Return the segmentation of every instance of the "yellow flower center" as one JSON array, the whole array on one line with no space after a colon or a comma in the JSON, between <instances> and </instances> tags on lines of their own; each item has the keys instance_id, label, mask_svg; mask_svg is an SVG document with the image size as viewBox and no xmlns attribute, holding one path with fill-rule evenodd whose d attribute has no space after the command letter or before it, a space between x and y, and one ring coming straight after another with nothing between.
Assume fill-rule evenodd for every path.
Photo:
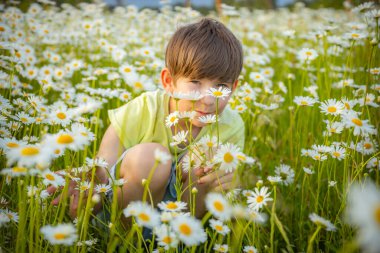
<instances>
[{"instance_id":1,"label":"yellow flower center","mask_svg":"<svg viewBox=\"0 0 380 253\"><path fill-rule=\"evenodd\" d=\"M63 134L61 135L57 138L57 142L60 144L69 144L73 142L74 142L74 138L71 135L67 134Z\"/></svg>"},{"instance_id":2,"label":"yellow flower center","mask_svg":"<svg viewBox=\"0 0 380 253\"><path fill-rule=\"evenodd\" d=\"M351 121L358 126L362 126L363 124L361 120L356 118L352 119Z\"/></svg>"},{"instance_id":3,"label":"yellow flower center","mask_svg":"<svg viewBox=\"0 0 380 253\"><path fill-rule=\"evenodd\" d=\"M39 149L35 147L25 147L27 148L23 148L21 151L21 155L26 156L33 156L38 154L39 153Z\"/></svg>"},{"instance_id":4,"label":"yellow flower center","mask_svg":"<svg viewBox=\"0 0 380 253\"><path fill-rule=\"evenodd\" d=\"M4 32L5 30L5 28L1 26L0 27L0 32Z\"/></svg>"},{"instance_id":5,"label":"yellow flower center","mask_svg":"<svg viewBox=\"0 0 380 253\"><path fill-rule=\"evenodd\" d=\"M210 148L214 147L213 146L213 142L209 141L205 143L207 144L206 145Z\"/></svg>"},{"instance_id":6,"label":"yellow flower center","mask_svg":"<svg viewBox=\"0 0 380 253\"><path fill-rule=\"evenodd\" d=\"M14 148L19 147L19 144L13 142L9 142L5 145L10 148Z\"/></svg>"},{"instance_id":7,"label":"yellow flower center","mask_svg":"<svg viewBox=\"0 0 380 253\"><path fill-rule=\"evenodd\" d=\"M335 133L336 131L336 129L335 128L331 128L330 131L331 133Z\"/></svg>"},{"instance_id":8,"label":"yellow flower center","mask_svg":"<svg viewBox=\"0 0 380 253\"><path fill-rule=\"evenodd\" d=\"M365 149L369 149L372 148L372 144L370 143L364 143L364 145L363 145Z\"/></svg>"},{"instance_id":9,"label":"yellow flower center","mask_svg":"<svg viewBox=\"0 0 380 253\"><path fill-rule=\"evenodd\" d=\"M54 175L50 174L46 174L48 175L45 175L45 178L51 181L54 181L55 179Z\"/></svg>"},{"instance_id":10,"label":"yellow flower center","mask_svg":"<svg viewBox=\"0 0 380 253\"><path fill-rule=\"evenodd\" d=\"M171 123L175 122L176 118L177 117L171 117L170 120L170 122L173 122Z\"/></svg>"},{"instance_id":11,"label":"yellow flower center","mask_svg":"<svg viewBox=\"0 0 380 253\"><path fill-rule=\"evenodd\" d=\"M338 152L333 152L333 156L336 157L340 157L342 155Z\"/></svg>"},{"instance_id":12,"label":"yellow flower center","mask_svg":"<svg viewBox=\"0 0 380 253\"><path fill-rule=\"evenodd\" d=\"M336 107L332 106L328 107L327 111L331 113L333 113L337 111Z\"/></svg>"},{"instance_id":13,"label":"yellow flower center","mask_svg":"<svg viewBox=\"0 0 380 253\"><path fill-rule=\"evenodd\" d=\"M25 123L28 122L27 118L22 117L21 119L20 117L21 122Z\"/></svg>"},{"instance_id":14,"label":"yellow flower center","mask_svg":"<svg viewBox=\"0 0 380 253\"><path fill-rule=\"evenodd\" d=\"M83 191L88 189L88 186L86 185L83 185L79 188Z\"/></svg>"},{"instance_id":15,"label":"yellow flower center","mask_svg":"<svg viewBox=\"0 0 380 253\"><path fill-rule=\"evenodd\" d=\"M61 112L60 112L56 114L57 117L62 120L66 118L66 114Z\"/></svg>"},{"instance_id":16,"label":"yellow flower center","mask_svg":"<svg viewBox=\"0 0 380 253\"><path fill-rule=\"evenodd\" d=\"M23 173L27 172L27 168L23 167L13 167L12 170L12 172L19 173Z\"/></svg>"},{"instance_id":17,"label":"yellow flower center","mask_svg":"<svg viewBox=\"0 0 380 253\"><path fill-rule=\"evenodd\" d=\"M166 244L170 244L172 241L171 237L167 236L163 238L162 241L163 242Z\"/></svg>"},{"instance_id":18,"label":"yellow flower center","mask_svg":"<svg viewBox=\"0 0 380 253\"><path fill-rule=\"evenodd\" d=\"M127 67L126 67L122 70L127 73L131 72L131 68Z\"/></svg>"},{"instance_id":19,"label":"yellow flower center","mask_svg":"<svg viewBox=\"0 0 380 253\"><path fill-rule=\"evenodd\" d=\"M213 94L215 97L219 97L223 95L224 94L220 91L214 91Z\"/></svg>"},{"instance_id":20,"label":"yellow flower center","mask_svg":"<svg viewBox=\"0 0 380 253\"><path fill-rule=\"evenodd\" d=\"M215 201L214 203L214 207L217 211L222 212L224 209L224 205L219 201Z\"/></svg>"},{"instance_id":21,"label":"yellow flower center","mask_svg":"<svg viewBox=\"0 0 380 253\"><path fill-rule=\"evenodd\" d=\"M256 199L257 203L261 203L264 199L263 196L260 195L256 197Z\"/></svg>"},{"instance_id":22,"label":"yellow flower center","mask_svg":"<svg viewBox=\"0 0 380 253\"><path fill-rule=\"evenodd\" d=\"M150 220L150 216L148 216L148 215L144 213L140 213L138 216L138 218L144 221L144 222L148 222Z\"/></svg>"},{"instance_id":23,"label":"yellow flower center","mask_svg":"<svg viewBox=\"0 0 380 253\"><path fill-rule=\"evenodd\" d=\"M224 162L229 163L231 163L232 162L234 158L231 154L232 153L228 152L226 153L225 153L223 158L224 160Z\"/></svg>"},{"instance_id":24,"label":"yellow flower center","mask_svg":"<svg viewBox=\"0 0 380 253\"><path fill-rule=\"evenodd\" d=\"M305 106L306 105L310 104L306 101L301 101L300 104Z\"/></svg>"},{"instance_id":25,"label":"yellow flower center","mask_svg":"<svg viewBox=\"0 0 380 253\"><path fill-rule=\"evenodd\" d=\"M123 97L123 98L128 99L129 97L129 95L128 94L124 94Z\"/></svg>"},{"instance_id":26,"label":"yellow flower center","mask_svg":"<svg viewBox=\"0 0 380 253\"><path fill-rule=\"evenodd\" d=\"M62 233L56 233L54 236L55 239L58 240L62 240L66 238L68 236L66 234Z\"/></svg>"},{"instance_id":27,"label":"yellow flower center","mask_svg":"<svg viewBox=\"0 0 380 253\"><path fill-rule=\"evenodd\" d=\"M354 33L350 35L353 37L351 38L359 38L359 34Z\"/></svg>"},{"instance_id":28,"label":"yellow flower center","mask_svg":"<svg viewBox=\"0 0 380 253\"><path fill-rule=\"evenodd\" d=\"M187 236L191 235L192 233L191 227L189 225L185 224L181 224L179 227L179 231L183 234Z\"/></svg>"},{"instance_id":29,"label":"yellow flower center","mask_svg":"<svg viewBox=\"0 0 380 253\"><path fill-rule=\"evenodd\" d=\"M216 225L215 228L215 230L220 231L224 230L222 229L224 228L220 225Z\"/></svg>"},{"instance_id":30,"label":"yellow flower center","mask_svg":"<svg viewBox=\"0 0 380 253\"><path fill-rule=\"evenodd\" d=\"M308 57L312 56L312 52L308 51L305 53Z\"/></svg>"},{"instance_id":31,"label":"yellow flower center","mask_svg":"<svg viewBox=\"0 0 380 253\"><path fill-rule=\"evenodd\" d=\"M170 209L174 209L178 208L178 205L174 202L170 202L167 204L167 208Z\"/></svg>"},{"instance_id":32,"label":"yellow flower center","mask_svg":"<svg viewBox=\"0 0 380 253\"><path fill-rule=\"evenodd\" d=\"M350 107L349 103L344 103L346 109L349 110L350 108Z\"/></svg>"},{"instance_id":33,"label":"yellow flower center","mask_svg":"<svg viewBox=\"0 0 380 253\"><path fill-rule=\"evenodd\" d=\"M134 86L137 88L143 88L143 86L141 82L135 82Z\"/></svg>"}]
</instances>

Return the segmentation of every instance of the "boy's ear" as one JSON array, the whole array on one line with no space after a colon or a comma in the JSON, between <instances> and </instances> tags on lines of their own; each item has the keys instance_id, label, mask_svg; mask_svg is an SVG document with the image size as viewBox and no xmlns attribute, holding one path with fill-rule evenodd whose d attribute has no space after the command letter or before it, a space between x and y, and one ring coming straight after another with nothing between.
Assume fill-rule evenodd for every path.
<instances>
[{"instance_id":1,"label":"boy's ear","mask_svg":"<svg viewBox=\"0 0 380 253\"><path fill-rule=\"evenodd\" d=\"M237 87L238 83L238 79L237 81L236 79L232 86L232 92L234 92Z\"/></svg>"},{"instance_id":2,"label":"boy's ear","mask_svg":"<svg viewBox=\"0 0 380 253\"><path fill-rule=\"evenodd\" d=\"M168 68L163 68L161 72L161 81L164 89L169 92L172 92L172 90L174 86L173 79L171 74Z\"/></svg>"}]
</instances>

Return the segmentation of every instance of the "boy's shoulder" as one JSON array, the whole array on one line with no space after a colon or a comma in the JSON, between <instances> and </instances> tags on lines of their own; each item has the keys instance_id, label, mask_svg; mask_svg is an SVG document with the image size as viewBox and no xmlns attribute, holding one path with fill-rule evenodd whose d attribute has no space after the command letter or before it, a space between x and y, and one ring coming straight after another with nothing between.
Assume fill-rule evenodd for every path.
<instances>
[{"instance_id":1,"label":"boy's shoulder","mask_svg":"<svg viewBox=\"0 0 380 253\"><path fill-rule=\"evenodd\" d=\"M152 91L147 91L142 93L133 99L129 102L126 104L130 103L138 105L145 105L149 107L151 106L155 106L159 105L164 102L165 97L165 93L163 90L159 89Z\"/></svg>"}]
</instances>

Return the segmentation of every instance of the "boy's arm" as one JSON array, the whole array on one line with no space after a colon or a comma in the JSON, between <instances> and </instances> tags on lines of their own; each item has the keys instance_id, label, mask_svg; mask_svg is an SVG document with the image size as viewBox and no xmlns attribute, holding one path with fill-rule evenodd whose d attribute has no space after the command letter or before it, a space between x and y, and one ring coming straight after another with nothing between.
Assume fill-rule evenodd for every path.
<instances>
[{"instance_id":1,"label":"boy's arm","mask_svg":"<svg viewBox=\"0 0 380 253\"><path fill-rule=\"evenodd\" d=\"M103 136L99 149L97 156L103 158L109 164L109 168L113 166L116 162L118 158L125 150L115 130L112 125L110 125ZM68 194L73 197L70 202L69 212L70 216L74 219L77 215L78 204L79 200L79 191L77 188L77 184L73 179L69 184ZM100 167L96 167L96 183L102 183L107 184L109 177L109 173L106 168ZM52 201L52 205L58 205L62 197L61 194ZM47 190L50 194L54 193L57 189L51 185ZM100 206L94 208L95 212L100 209ZM85 199L89 196L85 195L84 197Z\"/></svg>"},{"instance_id":2,"label":"boy's arm","mask_svg":"<svg viewBox=\"0 0 380 253\"><path fill-rule=\"evenodd\" d=\"M119 157L124 151L125 149L122 144L119 138L115 129L112 125L109 125L102 139L97 156L106 160L109 166L109 169L116 163ZM98 181L102 183L108 183L109 173L106 169L101 167L97 167L96 174Z\"/></svg>"}]
</instances>

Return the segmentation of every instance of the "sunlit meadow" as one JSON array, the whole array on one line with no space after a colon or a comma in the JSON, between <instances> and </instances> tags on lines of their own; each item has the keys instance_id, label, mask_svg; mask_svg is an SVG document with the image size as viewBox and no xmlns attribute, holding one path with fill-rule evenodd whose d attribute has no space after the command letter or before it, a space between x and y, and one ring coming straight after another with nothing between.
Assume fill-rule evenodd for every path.
<instances>
[{"instance_id":1,"label":"sunlit meadow","mask_svg":"<svg viewBox=\"0 0 380 253\"><path fill-rule=\"evenodd\" d=\"M108 122L107 110L119 107L145 91L160 88L159 77L167 41L178 26L197 20L202 15L193 9L164 6L159 11L147 9L139 10L132 6L118 7L111 12L101 3L57 6L45 0L32 4L25 13L16 6L1 6L0 19L0 145L1 150L0 205L0 252L123 252L127 251L216 252L380 252L380 177L379 148L380 103L379 8L370 2L355 6L345 5L342 10L324 9L311 10L298 3L294 8L273 11L247 10L224 6L222 15L209 14L227 25L242 42L245 56L240 82L230 101L230 107L240 113L246 125L245 150L239 150L236 146L219 142L218 136L211 136L189 146L190 155L184 159L184 169L192 169L196 166L207 166L214 169L235 170L241 179L241 185L233 191L208 194L206 201L208 212L201 221L193 217L195 202L163 202L153 209L150 201L132 203L125 209L118 209L116 199L104 196L129 183L122 180L111 180L109 185L94 185L95 166L109 166L95 156ZM72 220L68 214L69 200L68 184L75 181L80 192L78 219ZM129 230L122 229L120 222L121 216L133 216L133 225ZM100 201L104 212L110 214L107 220L90 211ZM153 228L152 242L141 237L144 227ZM188 133L178 131L173 146L183 143ZM192 116L174 114L166 119L166 125L171 126L181 117ZM156 152L156 164L166 162L166 155ZM60 188L59 192L51 195L45 190L51 185ZM50 202L62 192L62 201L56 206ZM218 116L203 120L217 125ZM149 200L150 193L145 186L145 199ZM143 183L147 187L151 178L147 178ZM193 198L198 193L192 189Z\"/></svg>"}]
</instances>

